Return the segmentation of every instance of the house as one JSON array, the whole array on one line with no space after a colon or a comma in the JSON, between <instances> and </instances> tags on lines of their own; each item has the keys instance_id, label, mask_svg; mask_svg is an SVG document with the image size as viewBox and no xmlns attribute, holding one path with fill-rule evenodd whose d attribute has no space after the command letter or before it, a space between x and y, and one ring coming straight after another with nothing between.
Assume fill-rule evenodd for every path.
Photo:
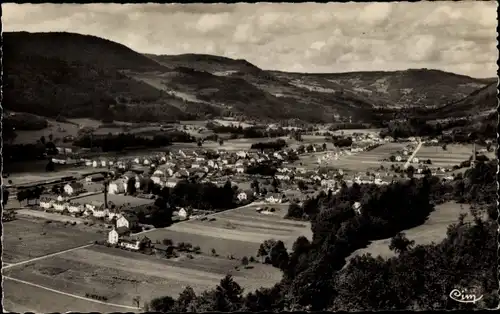
<instances>
[{"instance_id":1,"label":"house","mask_svg":"<svg viewBox=\"0 0 500 314\"><path fill-rule=\"evenodd\" d=\"M140 250L142 247L147 246L151 244L151 242L148 238L144 237L141 239L134 238L126 236L125 236L120 239L119 245L124 248L136 251Z\"/></svg>"},{"instance_id":2,"label":"house","mask_svg":"<svg viewBox=\"0 0 500 314\"><path fill-rule=\"evenodd\" d=\"M45 209L49 209L53 206L54 200L47 198L41 198L40 201L40 207L44 208Z\"/></svg>"},{"instance_id":3,"label":"house","mask_svg":"<svg viewBox=\"0 0 500 314\"><path fill-rule=\"evenodd\" d=\"M108 186L108 194L120 194L125 192L126 190L126 181L123 179L119 179L115 181L110 183Z\"/></svg>"},{"instance_id":4,"label":"house","mask_svg":"<svg viewBox=\"0 0 500 314\"><path fill-rule=\"evenodd\" d=\"M267 202L277 204L282 202L282 196L278 194L274 194L270 193L272 194L268 194L265 199Z\"/></svg>"},{"instance_id":5,"label":"house","mask_svg":"<svg viewBox=\"0 0 500 314\"><path fill-rule=\"evenodd\" d=\"M361 213L361 207L362 207L360 202L355 202L352 207L352 208L356 213L356 214L360 215Z\"/></svg>"},{"instance_id":6,"label":"house","mask_svg":"<svg viewBox=\"0 0 500 314\"><path fill-rule=\"evenodd\" d=\"M86 181L89 182L96 182L104 180L104 176L102 174L98 173L99 174L96 174L89 176L86 177Z\"/></svg>"},{"instance_id":7,"label":"house","mask_svg":"<svg viewBox=\"0 0 500 314\"><path fill-rule=\"evenodd\" d=\"M68 203L61 201L57 201L53 203L53 206L56 211L63 211L68 208L67 207Z\"/></svg>"},{"instance_id":8,"label":"house","mask_svg":"<svg viewBox=\"0 0 500 314\"><path fill-rule=\"evenodd\" d=\"M126 228L119 228L113 227L113 228L108 234L108 238L107 242L111 244L118 244L120 240L120 238L129 234L130 233L128 229Z\"/></svg>"},{"instance_id":9,"label":"house","mask_svg":"<svg viewBox=\"0 0 500 314\"><path fill-rule=\"evenodd\" d=\"M92 161L92 167L96 168L98 165L97 161Z\"/></svg>"},{"instance_id":10,"label":"house","mask_svg":"<svg viewBox=\"0 0 500 314\"><path fill-rule=\"evenodd\" d=\"M168 245L158 244L154 244L153 251L157 254L159 254L167 256L173 255L175 247L172 245Z\"/></svg>"},{"instance_id":11,"label":"house","mask_svg":"<svg viewBox=\"0 0 500 314\"><path fill-rule=\"evenodd\" d=\"M67 207L68 211L73 214L78 214L83 212L84 210L84 206L75 202L70 202Z\"/></svg>"},{"instance_id":12,"label":"house","mask_svg":"<svg viewBox=\"0 0 500 314\"><path fill-rule=\"evenodd\" d=\"M237 197L239 201L243 201L247 200L247 194L244 192L240 192L237 196Z\"/></svg>"},{"instance_id":13,"label":"house","mask_svg":"<svg viewBox=\"0 0 500 314\"><path fill-rule=\"evenodd\" d=\"M236 168L236 173L244 173L245 169L243 167L240 167Z\"/></svg>"},{"instance_id":14,"label":"house","mask_svg":"<svg viewBox=\"0 0 500 314\"><path fill-rule=\"evenodd\" d=\"M138 226L139 221L137 217L137 216L130 214L126 213L121 216L121 217L117 219L116 224L117 228L124 227L128 228L129 229L133 229Z\"/></svg>"},{"instance_id":15,"label":"house","mask_svg":"<svg viewBox=\"0 0 500 314\"><path fill-rule=\"evenodd\" d=\"M183 208L181 208L178 212L178 214L177 215L182 218L186 219L188 216L188 215L187 211Z\"/></svg>"},{"instance_id":16,"label":"house","mask_svg":"<svg viewBox=\"0 0 500 314\"><path fill-rule=\"evenodd\" d=\"M169 180L165 182L165 186L171 188L175 187L177 183L178 182L173 180Z\"/></svg>"},{"instance_id":17,"label":"house","mask_svg":"<svg viewBox=\"0 0 500 314\"><path fill-rule=\"evenodd\" d=\"M101 160L100 164L101 162L101 167L106 167L107 165L107 164L106 160Z\"/></svg>"},{"instance_id":18,"label":"house","mask_svg":"<svg viewBox=\"0 0 500 314\"><path fill-rule=\"evenodd\" d=\"M415 163L418 163L419 161L420 160L416 157L412 159L414 160L411 162Z\"/></svg>"},{"instance_id":19,"label":"house","mask_svg":"<svg viewBox=\"0 0 500 314\"><path fill-rule=\"evenodd\" d=\"M72 183L66 184L63 189L64 189L64 192L69 195L78 194L82 193L84 190L83 184L79 182L74 182Z\"/></svg>"},{"instance_id":20,"label":"house","mask_svg":"<svg viewBox=\"0 0 500 314\"><path fill-rule=\"evenodd\" d=\"M402 157L399 155L398 156L397 155L395 159L397 162L401 162L402 161Z\"/></svg>"}]
</instances>

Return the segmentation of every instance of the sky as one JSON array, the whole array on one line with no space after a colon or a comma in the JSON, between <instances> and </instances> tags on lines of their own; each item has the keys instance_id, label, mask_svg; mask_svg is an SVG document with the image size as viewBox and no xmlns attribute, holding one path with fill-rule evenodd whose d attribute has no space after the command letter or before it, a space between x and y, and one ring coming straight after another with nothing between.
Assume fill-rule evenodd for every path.
<instances>
[{"instance_id":1,"label":"sky","mask_svg":"<svg viewBox=\"0 0 500 314\"><path fill-rule=\"evenodd\" d=\"M166 54L201 53L218 55L238 59L245 59L261 68L294 72L345 72L349 71L402 70L410 68L432 68L477 77L496 77L498 53L496 46L497 1L481 2L468 1L454 2L437 2L395 3L270 3L246 4L6 4L2 4L4 31L20 31L39 32L62 31L93 35L115 41L141 53Z\"/></svg>"}]
</instances>

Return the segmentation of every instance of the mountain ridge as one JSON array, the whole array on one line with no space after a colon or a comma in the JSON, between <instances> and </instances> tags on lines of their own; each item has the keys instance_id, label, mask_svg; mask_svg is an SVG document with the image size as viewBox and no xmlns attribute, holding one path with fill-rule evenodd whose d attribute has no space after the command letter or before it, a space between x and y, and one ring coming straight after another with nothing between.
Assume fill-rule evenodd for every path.
<instances>
[{"instance_id":1,"label":"mountain ridge","mask_svg":"<svg viewBox=\"0 0 500 314\"><path fill-rule=\"evenodd\" d=\"M351 120L358 122L377 123L377 109L390 110L418 107L427 108L457 102L473 92L486 86L488 81L437 70L419 69L415 70L332 73L294 73L264 70L245 60L202 54L184 54L172 56L141 54L121 44L94 36L60 32L54 33L13 33L5 32L4 39L5 105L7 109L22 109L27 112L76 117L106 117L110 119L149 121L167 119L200 119L217 116L227 116L266 120L300 119L311 122L345 122ZM72 73L69 78L65 73Z\"/></svg>"}]
</instances>

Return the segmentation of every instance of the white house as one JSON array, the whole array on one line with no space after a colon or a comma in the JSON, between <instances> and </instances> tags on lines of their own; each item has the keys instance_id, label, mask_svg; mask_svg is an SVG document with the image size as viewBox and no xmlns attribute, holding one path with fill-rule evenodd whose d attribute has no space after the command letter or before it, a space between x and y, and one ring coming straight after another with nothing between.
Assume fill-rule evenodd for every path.
<instances>
[{"instance_id":1,"label":"white house","mask_svg":"<svg viewBox=\"0 0 500 314\"><path fill-rule=\"evenodd\" d=\"M40 201L40 207L44 208L45 209L50 209L53 205L54 201L50 199L46 198L42 198Z\"/></svg>"},{"instance_id":2,"label":"white house","mask_svg":"<svg viewBox=\"0 0 500 314\"><path fill-rule=\"evenodd\" d=\"M140 240L134 240L122 239L119 245L125 248L138 251L140 247Z\"/></svg>"},{"instance_id":3,"label":"white house","mask_svg":"<svg viewBox=\"0 0 500 314\"><path fill-rule=\"evenodd\" d=\"M212 168L215 166L215 162L213 160L209 160L207 163L208 166Z\"/></svg>"},{"instance_id":4,"label":"white house","mask_svg":"<svg viewBox=\"0 0 500 314\"><path fill-rule=\"evenodd\" d=\"M177 181L176 181L169 180L165 182L165 186L171 188L175 187L177 183Z\"/></svg>"},{"instance_id":5,"label":"white house","mask_svg":"<svg viewBox=\"0 0 500 314\"><path fill-rule=\"evenodd\" d=\"M237 196L238 200L241 201L247 200L247 194L244 192L240 192Z\"/></svg>"},{"instance_id":6,"label":"white house","mask_svg":"<svg viewBox=\"0 0 500 314\"><path fill-rule=\"evenodd\" d=\"M102 167L106 167L107 165L107 164L106 160L101 160L101 165Z\"/></svg>"},{"instance_id":7,"label":"white house","mask_svg":"<svg viewBox=\"0 0 500 314\"><path fill-rule=\"evenodd\" d=\"M186 210L183 208L181 208L178 212L178 216L182 218L187 218L188 214Z\"/></svg>"},{"instance_id":8,"label":"white house","mask_svg":"<svg viewBox=\"0 0 500 314\"><path fill-rule=\"evenodd\" d=\"M414 158L413 159L413 163L418 163L419 161L420 160L416 157Z\"/></svg>"},{"instance_id":9,"label":"white house","mask_svg":"<svg viewBox=\"0 0 500 314\"><path fill-rule=\"evenodd\" d=\"M55 210L60 211L65 211L63 210L67 209L67 203L59 201L55 201L57 202L54 202L53 206Z\"/></svg>"},{"instance_id":10,"label":"white house","mask_svg":"<svg viewBox=\"0 0 500 314\"><path fill-rule=\"evenodd\" d=\"M140 162L139 158L136 158L132 161L135 162L137 164L141 163Z\"/></svg>"},{"instance_id":11,"label":"white house","mask_svg":"<svg viewBox=\"0 0 500 314\"><path fill-rule=\"evenodd\" d=\"M402 161L402 157L398 155L398 157L397 155L395 159L397 162L401 162Z\"/></svg>"},{"instance_id":12,"label":"white house","mask_svg":"<svg viewBox=\"0 0 500 314\"><path fill-rule=\"evenodd\" d=\"M200 166L201 165L195 163L190 166L193 168L199 168Z\"/></svg>"},{"instance_id":13,"label":"white house","mask_svg":"<svg viewBox=\"0 0 500 314\"><path fill-rule=\"evenodd\" d=\"M96 168L98 165L97 161L92 161L92 167Z\"/></svg>"},{"instance_id":14,"label":"white house","mask_svg":"<svg viewBox=\"0 0 500 314\"><path fill-rule=\"evenodd\" d=\"M88 160L86 162L85 160L85 165L89 167L92 166L92 161Z\"/></svg>"},{"instance_id":15,"label":"white house","mask_svg":"<svg viewBox=\"0 0 500 314\"><path fill-rule=\"evenodd\" d=\"M64 186L64 192L69 195L78 194L82 192L83 192L83 184L82 184L79 182L72 182L74 183L69 183Z\"/></svg>"},{"instance_id":16,"label":"white house","mask_svg":"<svg viewBox=\"0 0 500 314\"><path fill-rule=\"evenodd\" d=\"M108 237L107 242L114 245L115 243L116 245L119 241L120 236L115 228L114 228L108 233Z\"/></svg>"},{"instance_id":17,"label":"white house","mask_svg":"<svg viewBox=\"0 0 500 314\"><path fill-rule=\"evenodd\" d=\"M108 194L120 194L125 192L126 190L126 181L122 179L120 181L120 179L110 183L108 187Z\"/></svg>"},{"instance_id":18,"label":"white house","mask_svg":"<svg viewBox=\"0 0 500 314\"><path fill-rule=\"evenodd\" d=\"M241 158L245 158L247 157L247 153L244 151L238 151L236 154L237 157Z\"/></svg>"},{"instance_id":19,"label":"white house","mask_svg":"<svg viewBox=\"0 0 500 314\"><path fill-rule=\"evenodd\" d=\"M76 203L74 203L70 202L67 208L70 213L74 214L78 213L82 213L84 210L84 206L80 204Z\"/></svg>"},{"instance_id":20,"label":"white house","mask_svg":"<svg viewBox=\"0 0 500 314\"><path fill-rule=\"evenodd\" d=\"M137 226L138 222L138 218L136 216L128 214L124 214L119 218L117 219L116 224L117 228L125 227L129 229L133 228L133 227Z\"/></svg>"},{"instance_id":21,"label":"white house","mask_svg":"<svg viewBox=\"0 0 500 314\"><path fill-rule=\"evenodd\" d=\"M242 167L238 167L237 169L236 167L236 172L239 173L244 173L244 168Z\"/></svg>"},{"instance_id":22,"label":"white house","mask_svg":"<svg viewBox=\"0 0 500 314\"><path fill-rule=\"evenodd\" d=\"M266 201L270 203L275 203L273 204L281 203L282 201L281 196L273 194L271 194L265 198Z\"/></svg>"}]
</instances>

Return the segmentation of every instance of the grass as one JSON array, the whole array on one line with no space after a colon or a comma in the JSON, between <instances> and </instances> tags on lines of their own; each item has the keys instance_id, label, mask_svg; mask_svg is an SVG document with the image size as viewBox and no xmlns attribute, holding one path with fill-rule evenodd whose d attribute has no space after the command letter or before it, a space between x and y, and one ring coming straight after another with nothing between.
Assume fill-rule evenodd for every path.
<instances>
[{"instance_id":1,"label":"grass","mask_svg":"<svg viewBox=\"0 0 500 314\"><path fill-rule=\"evenodd\" d=\"M123 312L123 308L87 301L60 294L37 287L4 278L2 287L4 296L3 302L4 310L20 313L24 312L41 313L68 312L66 311L79 312L98 312L102 313ZM128 309L125 311L129 312L132 310Z\"/></svg>"},{"instance_id":2,"label":"grass","mask_svg":"<svg viewBox=\"0 0 500 314\"><path fill-rule=\"evenodd\" d=\"M141 300L148 300L157 296L170 295L175 297L189 284L197 293L215 287L224 276L230 272L246 291L251 291L262 286L270 287L281 278L280 271L268 265L254 264L254 269L243 269L236 271L235 266L240 265L240 261L195 254L193 260L183 257L177 260L161 258L128 251L100 246L92 247L78 250L28 264L8 270L7 275L23 280L36 283L50 288L84 296L86 292L106 296L109 302L132 306L132 299L136 296L141 296Z\"/></svg>"},{"instance_id":3,"label":"grass","mask_svg":"<svg viewBox=\"0 0 500 314\"><path fill-rule=\"evenodd\" d=\"M459 215L462 213L469 213L467 217L469 220L471 216L469 212L469 205L463 205L452 202L447 202L436 207L424 224L407 230L403 231L408 239L415 241L415 245L423 245L441 242L446 236L447 229L450 224L458 222ZM391 257L396 254L389 249L391 238L373 241L368 247L356 251L347 259L349 259L357 255L362 255L369 252L373 256L379 255L385 258Z\"/></svg>"},{"instance_id":4,"label":"grass","mask_svg":"<svg viewBox=\"0 0 500 314\"><path fill-rule=\"evenodd\" d=\"M102 235L95 232L84 231L73 226L66 226L61 223L53 222L49 224L45 224L43 219L38 221L22 218L9 222L3 223L3 258L6 263L15 263L69 249L87 244L103 237Z\"/></svg>"},{"instance_id":5,"label":"grass","mask_svg":"<svg viewBox=\"0 0 500 314\"><path fill-rule=\"evenodd\" d=\"M447 145L447 149L443 150L441 146L422 146L418 153L417 153L416 157L420 159L430 159L434 167L449 167L454 165L458 165L462 162L469 159L472 155L472 145L455 145ZM495 158L494 153L487 153L486 156L490 158ZM483 147L476 145L477 151Z\"/></svg>"},{"instance_id":6,"label":"grass","mask_svg":"<svg viewBox=\"0 0 500 314\"><path fill-rule=\"evenodd\" d=\"M47 128L41 130L27 131L16 131L17 135L14 141L15 144L35 144L39 140L41 136L45 136L46 140L49 141L49 135L52 134L54 139L62 139L66 136L70 135L76 137L79 129L77 125L69 123L58 122L52 119L48 119L49 125Z\"/></svg>"}]
</instances>

